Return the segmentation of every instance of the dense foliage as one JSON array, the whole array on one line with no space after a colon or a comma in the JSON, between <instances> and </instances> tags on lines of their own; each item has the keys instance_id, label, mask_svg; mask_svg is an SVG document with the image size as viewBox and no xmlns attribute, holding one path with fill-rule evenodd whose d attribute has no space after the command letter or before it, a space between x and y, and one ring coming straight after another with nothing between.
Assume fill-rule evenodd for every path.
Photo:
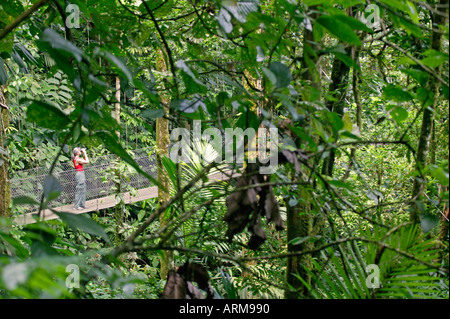
<instances>
[{"instance_id":1,"label":"dense foliage","mask_svg":"<svg viewBox=\"0 0 450 319\"><path fill-rule=\"evenodd\" d=\"M448 143L449 123L448 0L411 1L407 0L266 0L164 0L148 1L126 0L0 0L0 298L116 298L207 297L210 287L217 298L448 298L448 188L449 184ZM105 172L105 180L115 181L116 208L85 214L58 213L59 220L44 221L37 213L35 223L21 226L14 221L25 204L38 204L40 213L62 190L52 173L59 164L69 161L73 146L86 146L92 158L110 154L115 169ZM179 164L169 156L170 134L177 128L192 129L200 120L202 131L215 128L222 134L228 129L278 128L277 168L269 174L261 174L262 161L252 162L251 139L233 141L235 150L245 143L246 155L244 164L213 160L227 150L210 139L192 140L192 148ZM49 170L42 194L12 199L8 181L22 170L44 166ZM139 173L159 187L159 198L125 205L120 180ZM157 178L146 172L131 156L130 150L148 148L157 156ZM235 170L239 175L222 181L209 181L207 174ZM197 281L197 287L188 289L188 281Z\"/></svg>"}]
</instances>

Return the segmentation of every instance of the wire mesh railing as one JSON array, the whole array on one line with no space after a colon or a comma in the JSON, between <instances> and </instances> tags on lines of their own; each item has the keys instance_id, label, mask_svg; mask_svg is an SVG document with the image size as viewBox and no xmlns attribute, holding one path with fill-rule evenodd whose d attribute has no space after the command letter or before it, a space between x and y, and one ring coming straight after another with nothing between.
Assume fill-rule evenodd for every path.
<instances>
[{"instance_id":1,"label":"wire mesh railing","mask_svg":"<svg viewBox=\"0 0 450 319\"><path fill-rule=\"evenodd\" d=\"M152 184L147 178L136 172L128 166L124 165L118 164L115 155L108 155L90 159L90 164L84 166L86 178L86 201L106 197L114 193L115 179L116 179L114 170L120 170L120 181L121 189L140 189L152 186ZM31 197L39 201L43 191L44 181L49 172L49 168L45 167L40 167L31 169L14 172L11 179L11 195L12 199L24 196ZM57 178L61 186L62 191L59 197L51 202L48 206L52 208L73 204L75 195L75 189L76 185L75 178L75 170L72 163L60 163L55 167L52 174ZM156 178L156 155L151 153L151 148L145 148L132 151L134 159L141 168L150 175ZM20 205L14 207L18 214L31 212L39 210L36 205Z\"/></svg>"}]
</instances>

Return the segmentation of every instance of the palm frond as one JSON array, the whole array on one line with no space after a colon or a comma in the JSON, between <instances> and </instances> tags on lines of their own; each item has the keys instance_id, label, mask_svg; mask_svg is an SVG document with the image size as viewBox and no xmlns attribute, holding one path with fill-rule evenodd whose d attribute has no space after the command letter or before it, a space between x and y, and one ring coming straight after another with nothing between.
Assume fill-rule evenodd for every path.
<instances>
[{"instance_id":1,"label":"palm frond","mask_svg":"<svg viewBox=\"0 0 450 319\"><path fill-rule=\"evenodd\" d=\"M438 270L439 250L435 240L422 233L417 225L406 224L392 229L377 227L371 230L366 230L366 241L362 236L360 241L353 241L337 244L335 250L330 248L321 251L320 257L313 260L313 269L305 269L311 277L311 285L302 278L302 282L307 285L311 298L354 299L383 298L440 298L443 285L449 286L445 281L443 273ZM370 280L376 275L379 287L372 287L375 282ZM370 271L375 268L379 273Z\"/></svg>"}]
</instances>

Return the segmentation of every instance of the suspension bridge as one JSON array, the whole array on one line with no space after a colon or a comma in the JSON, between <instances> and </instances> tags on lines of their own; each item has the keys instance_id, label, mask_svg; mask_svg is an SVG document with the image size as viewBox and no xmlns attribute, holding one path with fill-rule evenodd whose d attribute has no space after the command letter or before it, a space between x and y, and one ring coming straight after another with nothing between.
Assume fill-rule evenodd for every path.
<instances>
[{"instance_id":1,"label":"suspension bridge","mask_svg":"<svg viewBox=\"0 0 450 319\"><path fill-rule=\"evenodd\" d=\"M76 184L75 179L75 171L70 161L64 162L55 167L52 174L58 179L62 189L60 196L49 204L47 209L42 211L43 220L55 219L59 217L51 211L74 213L78 214L92 212L114 207L116 203L116 197L114 169L116 169L113 154L90 159L90 164L84 166L86 177L86 207L82 210L74 210L73 205ZM44 179L49 174L49 166L15 172L11 177L11 193L12 199L23 196L27 196L39 200L43 190ZM131 170L124 173L124 177L120 181L124 204L128 204L158 197L158 188L142 175ZM156 155L151 153L151 149L139 149L133 151L134 159L143 170L153 177L157 178L156 167ZM20 205L14 207L18 212L15 221L19 224L27 224L35 222L33 215L37 215L39 207L35 205ZM215 173L208 177L214 180L228 178L221 173Z\"/></svg>"}]
</instances>

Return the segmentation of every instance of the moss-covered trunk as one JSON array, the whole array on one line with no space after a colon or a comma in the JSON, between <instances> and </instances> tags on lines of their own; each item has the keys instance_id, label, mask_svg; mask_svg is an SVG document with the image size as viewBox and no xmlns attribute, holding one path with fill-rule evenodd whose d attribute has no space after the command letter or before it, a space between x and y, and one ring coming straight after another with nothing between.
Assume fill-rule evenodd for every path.
<instances>
[{"instance_id":1,"label":"moss-covered trunk","mask_svg":"<svg viewBox=\"0 0 450 319\"><path fill-rule=\"evenodd\" d=\"M440 83L436 77L431 76L428 85L428 97L424 104L423 109L422 121L416 156L417 166L422 170L429 162L429 153L434 123L435 109L438 103ZM449 1L447 0L440 0L436 8L438 11L433 16L433 24L438 26L445 25L448 16L443 14L448 7ZM419 199L424 191L426 183L422 178L416 178L414 181L412 195L413 199ZM431 49L437 51L442 52L442 39L443 33L434 31L432 35L431 44ZM419 220L419 210L414 204L410 213L410 220L418 222ZM442 69L441 65L434 70L440 76ZM437 13L439 10L441 13Z\"/></svg>"},{"instance_id":2,"label":"moss-covered trunk","mask_svg":"<svg viewBox=\"0 0 450 319\"><path fill-rule=\"evenodd\" d=\"M157 150L156 154L157 158L157 178L158 184L162 187L158 187L158 202L160 206L170 199L170 179L164 167L162 160L164 157L168 157L169 151L168 151L170 139L168 118L169 114L169 99L162 94L162 104L164 105L165 117L157 118L156 123L156 138ZM160 268L161 278L165 279L173 263L173 255L172 251L163 251L161 258L161 264ZM167 65L164 59L163 51L159 50L157 60L157 68L159 72L167 72ZM170 220L170 216L164 213L160 215L159 223L162 229Z\"/></svg>"},{"instance_id":3,"label":"moss-covered trunk","mask_svg":"<svg viewBox=\"0 0 450 319\"><path fill-rule=\"evenodd\" d=\"M2 152L0 156L0 216L11 216L11 192L9 174L8 172L9 162L8 156ZM9 126L10 117L5 89L5 86L0 86L0 145L5 151L7 150L6 137L6 130Z\"/></svg>"}]
</instances>

